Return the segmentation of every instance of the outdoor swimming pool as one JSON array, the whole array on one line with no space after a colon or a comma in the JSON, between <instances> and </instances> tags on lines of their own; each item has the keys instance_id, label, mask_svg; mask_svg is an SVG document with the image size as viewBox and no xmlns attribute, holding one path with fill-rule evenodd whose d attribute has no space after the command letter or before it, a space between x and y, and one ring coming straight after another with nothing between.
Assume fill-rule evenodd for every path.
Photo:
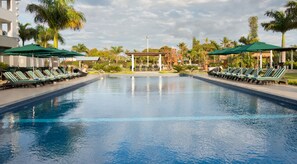
<instances>
[{"instance_id":1,"label":"outdoor swimming pool","mask_svg":"<svg viewBox=\"0 0 297 164\"><path fill-rule=\"evenodd\" d=\"M189 77L119 77L117 78L106 78L61 96L57 97L24 107L15 112L7 113L0 115L0 163L22 163L32 161L42 163L50 163L54 162L65 163L200 163L204 162L213 163L223 162L274 163L293 163L297 161L297 111L284 107L263 99L217 86Z\"/></svg>"}]
</instances>

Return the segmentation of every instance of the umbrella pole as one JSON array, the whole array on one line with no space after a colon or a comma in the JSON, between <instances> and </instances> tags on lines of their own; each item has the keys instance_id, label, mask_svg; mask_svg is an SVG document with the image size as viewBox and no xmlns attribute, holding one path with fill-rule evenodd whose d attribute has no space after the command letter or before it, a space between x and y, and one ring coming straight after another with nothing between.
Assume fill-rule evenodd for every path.
<instances>
[{"instance_id":1,"label":"umbrella pole","mask_svg":"<svg viewBox=\"0 0 297 164\"><path fill-rule=\"evenodd\" d=\"M294 63L293 58L293 50L291 50L291 70L293 70L293 61Z\"/></svg>"},{"instance_id":2,"label":"umbrella pole","mask_svg":"<svg viewBox=\"0 0 297 164\"><path fill-rule=\"evenodd\" d=\"M262 69L262 51L260 51L260 69Z\"/></svg>"},{"instance_id":3,"label":"umbrella pole","mask_svg":"<svg viewBox=\"0 0 297 164\"><path fill-rule=\"evenodd\" d=\"M32 59L33 63L32 61L33 67L32 66L33 69L33 73L34 71L34 54L32 52Z\"/></svg>"},{"instance_id":4,"label":"umbrella pole","mask_svg":"<svg viewBox=\"0 0 297 164\"><path fill-rule=\"evenodd\" d=\"M272 65L273 62L272 57L272 50L270 50L270 68L274 67Z\"/></svg>"}]
</instances>

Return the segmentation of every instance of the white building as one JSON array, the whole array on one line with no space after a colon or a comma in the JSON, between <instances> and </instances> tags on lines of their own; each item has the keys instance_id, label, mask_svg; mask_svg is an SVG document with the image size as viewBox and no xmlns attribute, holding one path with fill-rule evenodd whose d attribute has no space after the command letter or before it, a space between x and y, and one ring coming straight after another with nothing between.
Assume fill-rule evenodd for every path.
<instances>
[{"instance_id":1,"label":"white building","mask_svg":"<svg viewBox=\"0 0 297 164\"><path fill-rule=\"evenodd\" d=\"M6 49L12 48L18 46L19 36L18 29L19 31L18 22L18 8L19 0L0 0L0 53ZM0 56L0 62L4 62L10 65L11 66L18 66L15 64L19 64L18 60L18 57L8 56ZM19 60L22 60L22 56Z\"/></svg>"}]
</instances>

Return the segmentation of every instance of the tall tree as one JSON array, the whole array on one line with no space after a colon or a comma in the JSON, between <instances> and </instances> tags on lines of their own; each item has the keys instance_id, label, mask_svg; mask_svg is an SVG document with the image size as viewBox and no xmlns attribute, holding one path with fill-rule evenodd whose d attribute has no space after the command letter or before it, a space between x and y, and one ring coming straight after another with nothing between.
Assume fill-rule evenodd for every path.
<instances>
[{"instance_id":1,"label":"tall tree","mask_svg":"<svg viewBox=\"0 0 297 164\"><path fill-rule=\"evenodd\" d=\"M296 29L297 25L297 1L288 1L286 5L285 4L286 10L287 11L285 11L288 16L289 14L292 18L291 17L293 25Z\"/></svg>"},{"instance_id":2,"label":"tall tree","mask_svg":"<svg viewBox=\"0 0 297 164\"><path fill-rule=\"evenodd\" d=\"M177 46L179 47L179 51L183 58L184 57L187 55L188 49L186 43L182 42L180 42Z\"/></svg>"},{"instance_id":3,"label":"tall tree","mask_svg":"<svg viewBox=\"0 0 297 164\"><path fill-rule=\"evenodd\" d=\"M258 34L258 17L256 16L250 16L248 22L249 20L249 24L250 30L249 35L248 35L250 42L251 43L259 41Z\"/></svg>"},{"instance_id":4,"label":"tall tree","mask_svg":"<svg viewBox=\"0 0 297 164\"><path fill-rule=\"evenodd\" d=\"M232 47L232 41L226 37L223 37L223 40L221 40L221 44L223 48L228 48Z\"/></svg>"},{"instance_id":5,"label":"tall tree","mask_svg":"<svg viewBox=\"0 0 297 164\"><path fill-rule=\"evenodd\" d=\"M22 47L23 45L24 47L25 41L33 39L36 34L36 30L33 28L28 26L30 26L30 23L22 24L23 23L18 23L19 25L19 36L22 41Z\"/></svg>"},{"instance_id":6,"label":"tall tree","mask_svg":"<svg viewBox=\"0 0 297 164\"><path fill-rule=\"evenodd\" d=\"M251 44L255 42L258 42L259 41L258 34L258 17L256 16L251 16L250 18L249 16L248 23L249 21L249 26L250 30L248 35L247 37L241 36L241 37L238 41L244 44Z\"/></svg>"},{"instance_id":7,"label":"tall tree","mask_svg":"<svg viewBox=\"0 0 297 164\"><path fill-rule=\"evenodd\" d=\"M59 35L58 34L60 30L68 29L69 28L75 30L81 29L83 25L83 24L86 20L83 14L84 13L79 12L74 9L72 5L74 2L74 0L39 0L40 4L39 5L35 4L29 4L26 9L28 11L31 13L35 13L35 16L34 21L37 23L47 23L49 27L53 30L54 34L54 47L58 49L58 39Z\"/></svg>"},{"instance_id":8,"label":"tall tree","mask_svg":"<svg viewBox=\"0 0 297 164\"><path fill-rule=\"evenodd\" d=\"M285 47L285 34L286 32L291 30L295 28L293 27L292 22L292 16L283 11L276 11L270 10L272 11L266 11L265 15L269 17L273 18L273 20L269 22L265 22L261 24L264 28L267 31L272 30L270 31L277 32L281 32L282 36L282 40L281 45L283 47ZM282 52L282 62L283 64L286 60L286 53L284 52Z\"/></svg>"},{"instance_id":9,"label":"tall tree","mask_svg":"<svg viewBox=\"0 0 297 164\"><path fill-rule=\"evenodd\" d=\"M38 25L36 28L37 34L34 39L35 39L35 42L46 48L46 47L53 46L49 44L49 41L52 41L54 38L55 33L54 32L51 28L43 27L45 26ZM60 33L58 33L58 41L62 44L66 43L65 42L63 37L62 37Z\"/></svg>"},{"instance_id":10,"label":"tall tree","mask_svg":"<svg viewBox=\"0 0 297 164\"><path fill-rule=\"evenodd\" d=\"M118 55L122 52L124 52L123 47L124 46L112 46L110 50L113 55L115 56L116 62L117 64L118 62L118 58L119 56Z\"/></svg>"},{"instance_id":11,"label":"tall tree","mask_svg":"<svg viewBox=\"0 0 297 164\"><path fill-rule=\"evenodd\" d=\"M210 44L212 44L216 50L220 49L221 47L216 41L212 40L211 39Z\"/></svg>"},{"instance_id":12,"label":"tall tree","mask_svg":"<svg viewBox=\"0 0 297 164\"><path fill-rule=\"evenodd\" d=\"M72 51L81 52L89 53L88 52L89 50L84 44L80 43L77 45L72 46Z\"/></svg>"}]
</instances>

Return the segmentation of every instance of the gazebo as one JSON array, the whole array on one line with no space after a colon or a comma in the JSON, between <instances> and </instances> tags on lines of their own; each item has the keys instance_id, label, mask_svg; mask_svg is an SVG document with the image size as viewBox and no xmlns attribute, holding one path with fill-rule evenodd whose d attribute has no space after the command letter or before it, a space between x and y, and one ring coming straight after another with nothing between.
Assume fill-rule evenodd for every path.
<instances>
[{"instance_id":1,"label":"gazebo","mask_svg":"<svg viewBox=\"0 0 297 164\"><path fill-rule=\"evenodd\" d=\"M166 53L160 52L155 52L157 53L151 52L134 52L130 53L126 53L126 55L131 56L132 65L131 70L132 71L134 72L135 65L134 58L136 56L159 56L158 65L160 72L162 69L162 56L165 56Z\"/></svg>"}]
</instances>

